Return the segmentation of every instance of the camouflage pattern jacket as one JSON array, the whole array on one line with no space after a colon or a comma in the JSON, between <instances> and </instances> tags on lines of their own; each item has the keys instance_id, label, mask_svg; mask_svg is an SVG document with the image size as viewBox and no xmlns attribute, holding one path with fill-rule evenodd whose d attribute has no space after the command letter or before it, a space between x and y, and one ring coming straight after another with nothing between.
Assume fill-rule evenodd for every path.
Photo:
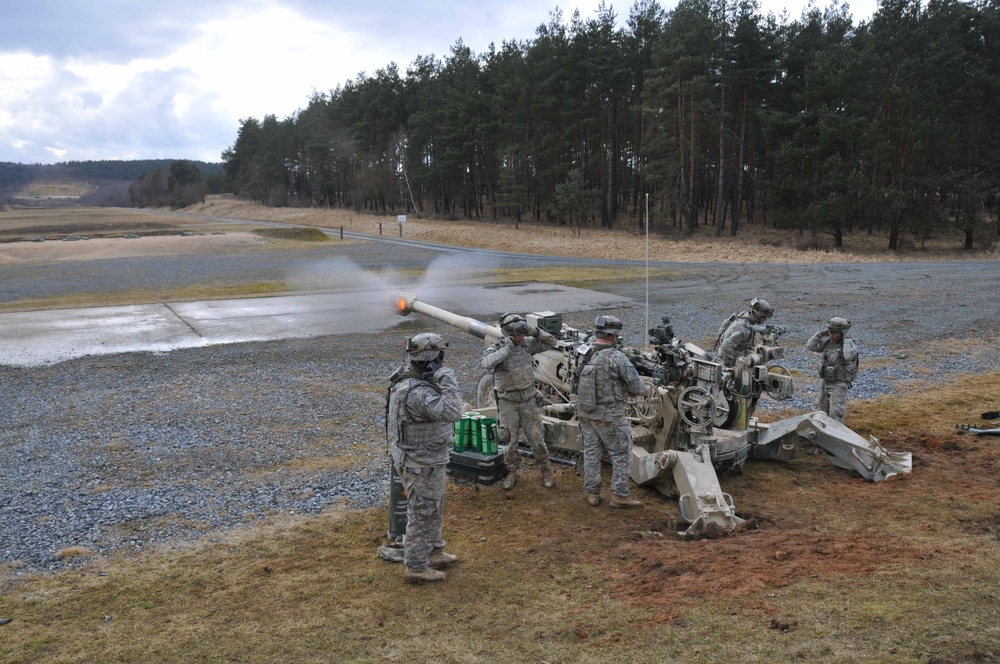
<instances>
[{"instance_id":1,"label":"camouflage pattern jacket","mask_svg":"<svg viewBox=\"0 0 1000 664\"><path fill-rule=\"evenodd\" d=\"M494 387L499 397L517 402L522 402L535 397L534 376L534 366L532 355L557 346L557 342L554 336L542 330L538 330L538 338L526 336L520 346L513 345L513 342L507 343L507 337L500 339L485 350L481 363L483 368L494 372Z\"/></svg>"},{"instance_id":2,"label":"camouflage pattern jacket","mask_svg":"<svg viewBox=\"0 0 1000 664\"><path fill-rule=\"evenodd\" d=\"M577 387L578 393L578 417L590 420L611 421L624 416L626 399L629 395L636 396L646 392L646 386L635 368L625 355L617 348L595 344L596 351L581 369Z\"/></svg>"},{"instance_id":3,"label":"camouflage pattern jacket","mask_svg":"<svg viewBox=\"0 0 1000 664\"><path fill-rule=\"evenodd\" d=\"M737 358L747 355L754 349L755 332L754 327L749 318L749 314L744 313L731 322L727 329L723 332L719 346L719 356L726 367L733 367Z\"/></svg>"},{"instance_id":4,"label":"camouflage pattern jacket","mask_svg":"<svg viewBox=\"0 0 1000 664\"><path fill-rule=\"evenodd\" d=\"M449 452L454 440L454 423L461 418L463 403L455 375L451 368L443 367L435 372L432 382L426 381L410 372L403 373L390 387L386 414L386 425L390 452L397 467L445 465L449 462Z\"/></svg>"},{"instance_id":5,"label":"camouflage pattern jacket","mask_svg":"<svg viewBox=\"0 0 1000 664\"><path fill-rule=\"evenodd\" d=\"M807 342L806 346L807 350L821 354L822 358L819 375L825 382L842 382L851 383L856 377L859 366L859 355L857 347L853 339L844 337L840 344L831 344L828 330L821 330L812 336Z\"/></svg>"}]
</instances>

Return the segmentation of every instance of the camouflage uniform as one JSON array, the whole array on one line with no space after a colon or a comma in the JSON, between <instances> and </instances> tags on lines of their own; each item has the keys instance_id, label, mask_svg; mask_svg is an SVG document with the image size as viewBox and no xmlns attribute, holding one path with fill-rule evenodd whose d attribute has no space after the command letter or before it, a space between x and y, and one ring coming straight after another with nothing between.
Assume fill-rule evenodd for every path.
<instances>
[{"instance_id":1,"label":"camouflage uniform","mask_svg":"<svg viewBox=\"0 0 1000 664\"><path fill-rule=\"evenodd\" d=\"M742 357L753 351L755 332L747 314L741 314L724 331L719 348L719 356L726 367L733 367L737 358Z\"/></svg>"},{"instance_id":2,"label":"camouflage uniform","mask_svg":"<svg viewBox=\"0 0 1000 664\"><path fill-rule=\"evenodd\" d=\"M392 461L402 481L408 502L404 560L407 569L418 572L427 569L432 552L443 552L445 545L442 535L442 525L446 471L450 450L454 441L454 423L461 418L463 402L453 369L438 367L430 381L424 379L412 368L397 378L390 391L387 413L387 423Z\"/></svg>"},{"instance_id":3,"label":"camouflage uniform","mask_svg":"<svg viewBox=\"0 0 1000 664\"><path fill-rule=\"evenodd\" d=\"M763 333L766 329L764 324L773 314L774 310L766 301L755 298L750 303L751 307L749 311L730 317L731 322L721 332L716 346L721 360L726 367L734 367L737 358L745 356L753 351L756 333Z\"/></svg>"},{"instance_id":4,"label":"camouflage uniform","mask_svg":"<svg viewBox=\"0 0 1000 664\"><path fill-rule=\"evenodd\" d=\"M842 422L846 414L848 390L857 374L859 364L857 347L853 340L844 336L842 330L840 342L832 342L830 335L831 328L820 330L809 339L806 345L807 350L821 354L822 360L819 373L821 379L820 394L817 407L831 417Z\"/></svg>"},{"instance_id":5,"label":"camouflage uniform","mask_svg":"<svg viewBox=\"0 0 1000 664\"><path fill-rule=\"evenodd\" d=\"M632 364L622 352L599 340L593 344L595 351L580 372L578 400L578 414L581 444L584 456L584 491L589 494L599 494L602 486L601 465L603 450L607 451L612 463L612 494L621 498L629 498L629 480L633 442L631 427L625 415L625 403L628 395L636 396L645 393L647 388ZM587 375L594 372L589 381Z\"/></svg>"},{"instance_id":6,"label":"camouflage uniform","mask_svg":"<svg viewBox=\"0 0 1000 664\"><path fill-rule=\"evenodd\" d=\"M493 372L499 419L499 437L507 446L504 458L508 470L513 474L521 463L518 448L518 435L522 430L530 446L538 468L543 473L550 470L549 455L545 444L541 413L537 398L538 392L534 384L534 369L532 355L557 346L555 336L536 328L531 332L538 336L525 336L521 345L516 345L506 336L486 349L482 358L482 367Z\"/></svg>"}]
</instances>

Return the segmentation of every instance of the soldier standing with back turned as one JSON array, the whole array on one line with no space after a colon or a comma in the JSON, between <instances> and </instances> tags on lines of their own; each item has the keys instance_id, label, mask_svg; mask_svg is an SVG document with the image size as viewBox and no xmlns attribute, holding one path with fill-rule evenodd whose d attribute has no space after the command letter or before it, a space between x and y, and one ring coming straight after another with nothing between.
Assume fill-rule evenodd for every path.
<instances>
[{"instance_id":1,"label":"soldier standing with back turned","mask_svg":"<svg viewBox=\"0 0 1000 664\"><path fill-rule=\"evenodd\" d=\"M551 334L528 325L526 319L517 314L504 314L500 320L501 330L505 336L486 349L482 358L482 367L493 372L499 419L499 438L507 445L504 457L508 472L502 487L508 491L515 486L520 460L518 442L520 431L524 432L546 488L555 487L545 442L541 414L537 401L538 391L534 384L534 366L532 355L557 346L557 341Z\"/></svg>"},{"instance_id":2,"label":"soldier standing with back turned","mask_svg":"<svg viewBox=\"0 0 1000 664\"><path fill-rule=\"evenodd\" d=\"M422 333L407 339L406 348L409 366L398 370L392 377L387 401L386 420L390 456L403 485L407 499L407 519L404 548L405 580L410 583L436 582L445 581L445 574L436 569L458 561L458 556L446 552L442 532L446 471L450 450L454 442L454 424L461 416L463 402L453 370L442 366L446 344L438 334Z\"/></svg>"},{"instance_id":3,"label":"soldier standing with back turned","mask_svg":"<svg viewBox=\"0 0 1000 664\"><path fill-rule=\"evenodd\" d=\"M601 505L601 462L605 449L612 461L612 495L609 505L615 508L628 508L641 506L641 502L630 498L629 482L633 442L631 427L625 415L625 404L628 396L636 396L646 393L648 389L631 362L615 345L624 327L621 320L613 316L603 315L595 320L595 340L580 358L581 367L577 383L577 413L584 458L584 487L590 506Z\"/></svg>"},{"instance_id":4,"label":"soldier standing with back turned","mask_svg":"<svg viewBox=\"0 0 1000 664\"><path fill-rule=\"evenodd\" d=\"M821 354L822 360L819 372L821 383L818 408L834 419L842 422L847 410L847 392L857 374L859 363L857 346L852 339L844 337L851 324L848 320L840 317L835 317L828 320L827 329L816 332L808 341L806 346L807 350Z\"/></svg>"}]
</instances>

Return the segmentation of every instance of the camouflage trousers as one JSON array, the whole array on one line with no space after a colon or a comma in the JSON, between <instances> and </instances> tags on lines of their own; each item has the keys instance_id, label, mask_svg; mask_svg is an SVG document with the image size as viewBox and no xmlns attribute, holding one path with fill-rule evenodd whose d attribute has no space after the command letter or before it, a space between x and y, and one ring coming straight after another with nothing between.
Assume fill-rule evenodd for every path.
<instances>
[{"instance_id":1,"label":"camouflage trousers","mask_svg":"<svg viewBox=\"0 0 1000 664\"><path fill-rule=\"evenodd\" d=\"M428 568L431 552L438 550L443 550L446 544L442 537L442 529L446 476L446 466L413 467L405 466L401 477L407 500L407 521L405 535L404 560L406 567L414 571L420 571Z\"/></svg>"},{"instance_id":2,"label":"camouflage trousers","mask_svg":"<svg viewBox=\"0 0 1000 664\"><path fill-rule=\"evenodd\" d=\"M820 393L817 407L835 420L842 422L847 410L847 403L848 383L839 381L833 382L821 381Z\"/></svg>"},{"instance_id":3,"label":"camouflage trousers","mask_svg":"<svg viewBox=\"0 0 1000 664\"><path fill-rule=\"evenodd\" d=\"M497 402L499 419L498 426L499 430L498 435L501 442L507 445L504 458L508 470L512 472L518 468L521 462L518 446L519 431L523 431L532 451L537 469L545 471L550 468L549 455L544 439L544 433L541 415L536 399L531 398L523 402L516 402L501 398Z\"/></svg>"},{"instance_id":4,"label":"camouflage trousers","mask_svg":"<svg viewBox=\"0 0 1000 664\"><path fill-rule=\"evenodd\" d=\"M606 449L611 460L612 468L611 490L614 495L625 498L629 496L629 481L631 462L631 454L633 445L631 428L624 415L612 421L591 420L583 418L579 419L580 440L584 458L584 492L589 493L599 493L602 485L601 467L603 454Z\"/></svg>"}]
</instances>

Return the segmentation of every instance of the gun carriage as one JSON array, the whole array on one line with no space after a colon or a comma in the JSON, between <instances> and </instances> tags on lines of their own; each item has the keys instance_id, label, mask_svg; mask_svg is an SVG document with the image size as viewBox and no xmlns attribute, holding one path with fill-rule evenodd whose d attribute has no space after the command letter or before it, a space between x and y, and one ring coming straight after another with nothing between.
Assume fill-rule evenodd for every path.
<instances>
[{"instance_id":1,"label":"gun carriage","mask_svg":"<svg viewBox=\"0 0 1000 664\"><path fill-rule=\"evenodd\" d=\"M737 516L733 498L722 490L716 473L740 469L748 459L791 460L811 454L825 454L836 466L857 472L870 481L880 481L897 473L911 472L911 454L885 450L874 437L867 440L849 428L819 411L765 424L752 415L758 398L765 393L778 401L792 396L794 388L791 373L775 361L783 357L783 349L778 343L779 329L760 335L753 352L737 360L734 368L727 368L704 349L676 338L668 317L663 317L660 324L649 330L650 351L623 346L622 350L652 390L630 401L627 410L634 437L631 478L637 485L653 487L666 496L678 498L681 517L689 525L683 534L695 537L710 528L730 531L744 520ZM558 347L533 355L536 386L542 396L545 440L550 449L580 452L574 376L592 338L592 332L564 325L561 315L550 311L525 314L528 324L554 335ZM392 294L392 308L403 317L414 311L492 343L502 338L501 328L421 302L413 293ZM485 373L477 383L476 408L487 415L496 415L491 372Z\"/></svg>"}]
</instances>

